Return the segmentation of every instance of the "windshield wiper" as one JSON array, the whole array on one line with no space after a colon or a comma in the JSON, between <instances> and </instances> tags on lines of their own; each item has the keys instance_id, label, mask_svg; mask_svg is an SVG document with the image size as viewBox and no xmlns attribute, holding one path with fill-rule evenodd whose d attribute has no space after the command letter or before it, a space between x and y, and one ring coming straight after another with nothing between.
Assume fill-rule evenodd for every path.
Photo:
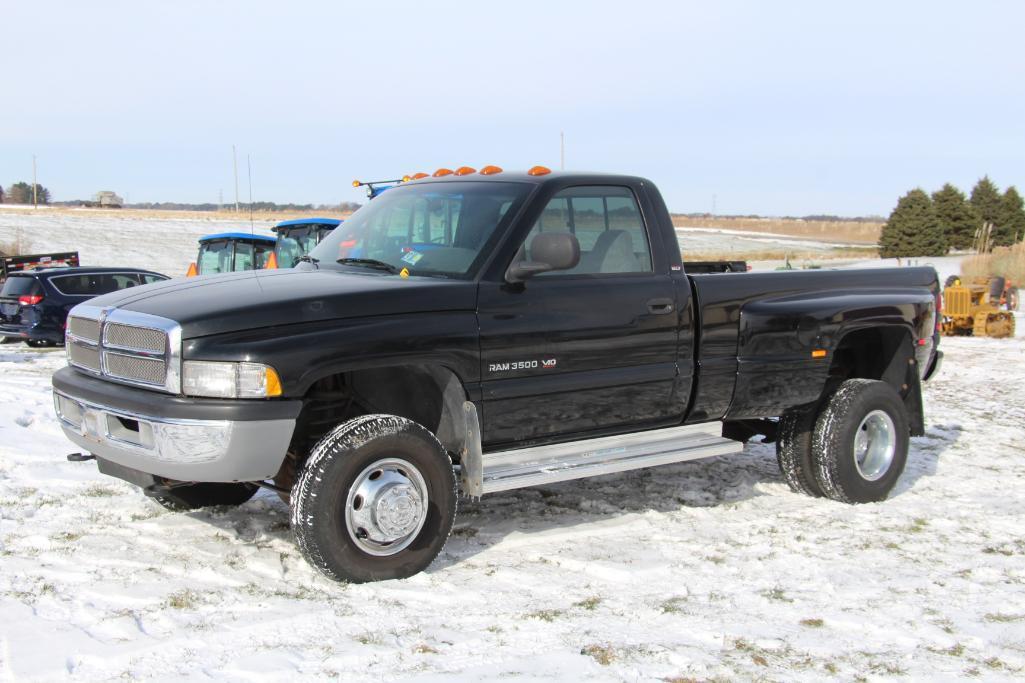
<instances>
[{"instance_id":1,"label":"windshield wiper","mask_svg":"<svg viewBox=\"0 0 1025 683\"><path fill-rule=\"evenodd\" d=\"M380 270L384 270L393 274L398 274L400 269L389 263L375 259L357 258L339 258L336 262L343 265L351 265L364 266Z\"/></svg>"}]
</instances>

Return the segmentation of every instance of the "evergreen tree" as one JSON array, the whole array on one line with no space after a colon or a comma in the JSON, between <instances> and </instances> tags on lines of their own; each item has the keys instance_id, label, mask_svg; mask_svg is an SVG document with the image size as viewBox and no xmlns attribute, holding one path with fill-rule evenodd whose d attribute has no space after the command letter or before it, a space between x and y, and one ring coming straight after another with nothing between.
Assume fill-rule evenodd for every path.
<instances>
[{"instance_id":1,"label":"evergreen tree","mask_svg":"<svg viewBox=\"0 0 1025 683\"><path fill-rule=\"evenodd\" d=\"M7 202L13 204L33 204L33 186L25 182L19 182L11 185L8 190ZM48 204L50 200L50 191L41 185L36 184L36 199L39 204Z\"/></svg>"},{"instance_id":2,"label":"evergreen tree","mask_svg":"<svg viewBox=\"0 0 1025 683\"><path fill-rule=\"evenodd\" d=\"M948 182L943 188L932 195L934 208L942 227L947 244L951 249L966 249L972 246L979 223L978 219L963 193Z\"/></svg>"},{"instance_id":3,"label":"evergreen tree","mask_svg":"<svg viewBox=\"0 0 1025 683\"><path fill-rule=\"evenodd\" d=\"M4 203L4 191L2 186L0 186L0 204Z\"/></svg>"},{"instance_id":4,"label":"evergreen tree","mask_svg":"<svg viewBox=\"0 0 1025 683\"><path fill-rule=\"evenodd\" d=\"M880 256L884 258L896 258L922 256L940 256L946 254L948 249L942 226L929 197L923 190L916 188L900 198L896 207L883 227L879 243Z\"/></svg>"},{"instance_id":5,"label":"evergreen tree","mask_svg":"<svg viewBox=\"0 0 1025 683\"><path fill-rule=\"evenodd\" d=\"M1008 246L1023 240L1025 236L1025 202L1014 186L1010 186L1005 192L1001 201L1000 213L997 223L999 227L994 237L994 244L1001 246Z\"/></svg>"},{"instance_id":6,"label":"evergreen tree","mask_svg":"<svg viewBox=\"0 0 1025 683\"><path fill-rule=\"evenodd\" d=\"M998 187L985 175L976 184L973 188L970 197L970 201L978 216L981 221L995 222L998 216L1001 196Z\"/></svg>"}]
</instances>

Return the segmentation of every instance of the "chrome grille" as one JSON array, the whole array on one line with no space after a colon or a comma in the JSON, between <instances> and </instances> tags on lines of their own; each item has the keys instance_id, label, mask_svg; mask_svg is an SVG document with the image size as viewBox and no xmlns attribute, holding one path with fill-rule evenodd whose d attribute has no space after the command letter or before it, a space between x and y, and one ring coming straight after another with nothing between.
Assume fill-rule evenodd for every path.
<instances>
[{"instance_id":1,"label":"chrome grille","mask_svg":"<svg viewBox=\"0 0 1025 683\"><path fill-rule=\"evenodd\" d=\"M71 364L79 366L96 373L100 372L100 354L98 349L94 347L90 347L74 342L69 342L67 346L68 357Z\"/></svg>"},{"instance_id":2,"label":"chrome grille","mask_svg":"<svg viewBox=\"0 0 1025 683\"><path fill-rule=\"evenodd\" d=\"M120 379L143 382L149 384L164 385L166 370L163 358L156 359L122 354L104 350L105 374Z\"/></svg>"},{"instance_id":3,"label":"chrome grille","mask_svg":"<svg viewBox=\"0 0 1025 683\"><path fill-rule=\"evenodd\" d=\"M157 316L112 308L104 308L86 303L75 306L68 318L67 354L70 365L114 381L157 389L177 394L181 388L181 327L174 321Z\"/></svg>"},{"instance_id":4,"label":"chrome grille","mask_svg":"<svg viewBox=\"0 0 1025 683\"><path fill-rule=\"evenodd\" d=\"M96 343L99 339L99 321L75 317L68 318L68 331L77 338L87 340Z\"/></svg>"},{"instance_id":5,"label":"chrome grille","mask_svg":"<svg viewBox=\"0 0 1025 683\"><path fill-rule=\"evenodd\" d=\"M161 330L130 326L116 323L108 323L104 328L104 347L118 347L162 354L165 350L166 342L166 334Z\"/></svg>"}]
</instances>

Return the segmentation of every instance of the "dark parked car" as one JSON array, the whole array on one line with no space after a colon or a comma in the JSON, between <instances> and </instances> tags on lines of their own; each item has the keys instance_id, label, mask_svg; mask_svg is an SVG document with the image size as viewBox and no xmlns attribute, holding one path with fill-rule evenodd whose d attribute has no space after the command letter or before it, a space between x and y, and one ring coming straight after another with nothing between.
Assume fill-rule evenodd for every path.
<instances>
[{"instance_id":1,"label":"dark parked car","mask_svg":"<svg viewBox=\"0 0 1025 683\"><path fill-rule=\"evenodd\" d=\"M76 267L72 268L52 268L12 273L0 290L0 337L23 340L32 347L63 345L65 325L68 313L74 306L93 297L124 289L166 280L167 276L154 272L129 268L109 268Z\"/></svg>"}]
</instances>

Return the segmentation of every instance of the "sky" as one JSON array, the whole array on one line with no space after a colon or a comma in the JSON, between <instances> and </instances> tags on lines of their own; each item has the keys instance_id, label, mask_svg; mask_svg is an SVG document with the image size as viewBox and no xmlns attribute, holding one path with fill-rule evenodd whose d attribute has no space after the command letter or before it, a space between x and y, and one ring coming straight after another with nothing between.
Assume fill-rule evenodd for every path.
<instances>
[{"instance_id":1,"label":"sky","mask_svg":"<svg viewBox=\"0 0 1025 683\"><path fill-rule=\"evenodd\" d=\"M251 161L253 199L314 204L363 200L352 179L384 179L444 167L498 165L508 170L560 165L560 132L565 136L565 169L643 175L659 185L672 211L775 215L887 215L902 193L918 185L931 191L950 181L966 192L985 173L1000 187L1025 185L1025 3L1012 0L829 3L819 1L615 2L423 2L92 2L38 0L1 4L0 47L0 186L31 179L32 155L37 157L38 179L59 200L85 198L100 190L113 190L132 201L233 202L232 144L238 149L241 200L248 199L247 157Z\"/></svg>"}]
</instances>

